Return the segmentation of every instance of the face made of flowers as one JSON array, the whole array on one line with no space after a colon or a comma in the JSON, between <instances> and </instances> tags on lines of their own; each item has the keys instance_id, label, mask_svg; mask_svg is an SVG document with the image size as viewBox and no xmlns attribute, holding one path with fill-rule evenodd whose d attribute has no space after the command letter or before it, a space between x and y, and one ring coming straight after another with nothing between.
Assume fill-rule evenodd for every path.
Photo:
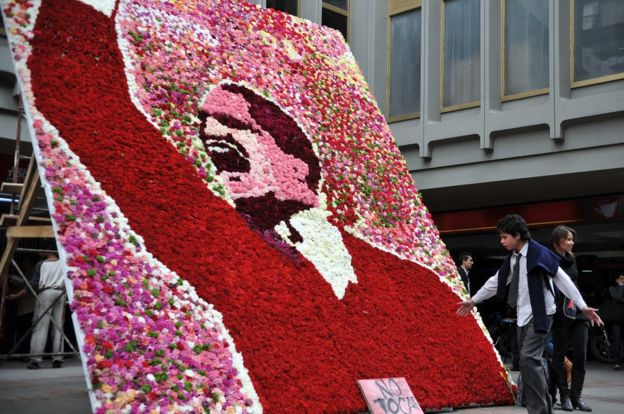
<instances>
[{"instance_id":1,"label":"face made of flowers","mask_svg":"<svg viewBox=\"0 0 624 414\"><path fill-rule=\"evenodd\" d=\"M230 84L222 84L209 92L201 105L200 120L200 138L218 173L235 204L238 212L245 217L253 228L261 232L272 231L278 223L283 221L288 225L290 217L297 212L318 206L317 191L320 179L320 165L310 142L295 121L274 104L242 86ZM290 226L292 242L301 241L301 236Z\"/></svg>"},{"instance_id":2,"label":"face made of flowers","mask_svg":"<svg viewBox=\"0 0 624 414\"><path fill-rule=\"evenodd\" d=\"M343 241L339 230L327 221L330 212L323 208L319 190L321 175L320 163L309 140L295 121L276 105L243 86L224 83L211 90L202 101L200 115L200 138L217 171L235 205L237 212L271 245L289 253L294 249L314 264L317 270L330 285L338 298L343 298L348 282L357 283L357 278L351 263L351 257Z\"/></svg>"}]
</instances>

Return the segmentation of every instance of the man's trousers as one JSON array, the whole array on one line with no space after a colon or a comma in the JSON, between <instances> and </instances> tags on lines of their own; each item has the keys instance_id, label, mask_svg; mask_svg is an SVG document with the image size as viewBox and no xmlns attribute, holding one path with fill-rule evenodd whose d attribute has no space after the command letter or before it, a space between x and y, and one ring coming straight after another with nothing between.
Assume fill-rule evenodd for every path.
<instances>
[{"instance_id":1,"label":"man's trousers","mask_svg":"<svg viewBox=\"0 0 624 414\"><path fill-rule=\"evenodd\" d=\"M43 357L35 355L44 353L47 341L49 328L52 327L52 352L57 353L63 352L63 335L57 326L62 329L63 325L65 301L65 294L64 290L56 289L47 289L42 291L38 295L38 300L35 307L33 323L37 321L42 314L43 316L35 326L32 335L30 353L37 356L31 357L31 361L40 363ZM53 361L62 361L63 357L59 355L53 357ZM56 325L50 323L53 317Z\"/></svg>"},{"instance_id":2,"label":"man's trousers","mask_svg":"<svg viewBox=\"0 0 624 414\"><path fill-rule=\"evenodd\" d=\"M552 403L548 388L547 375L543 362L543 357L545 345L548 336L548 332L544 333L535 332L533 319L527 325L517 328L518 344L520 351L520 369L525 386L524 390L526 398L526 405L529 414L552 414ZM552 316L548 316L549 330L552 323Z\"/></svg>"}]
</instances>

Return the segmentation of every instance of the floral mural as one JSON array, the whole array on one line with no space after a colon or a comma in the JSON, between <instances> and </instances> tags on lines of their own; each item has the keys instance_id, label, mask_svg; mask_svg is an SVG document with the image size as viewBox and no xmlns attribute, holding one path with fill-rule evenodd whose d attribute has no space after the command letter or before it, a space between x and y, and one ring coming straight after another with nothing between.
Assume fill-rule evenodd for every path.
<instances>
[{"instance_id":1,"label":"floral mural","mask_svg":"<svg viewBox=\"0 0 624 414\"><path fill-rule=\"evenodd\" d=\"M455 315L455 304L466 294L450 257L420 197L386 123L340 33L276 11L233 0L43 0L3 0L3 11L57 237L67 265L71 305L75 315L95 412L214 412L237 413L282 412L362 412L366 406L355 383L356 379L405 376L423 409L510 403L509 379L478 317L462 319Z\"/></svg>"}]
</instances>

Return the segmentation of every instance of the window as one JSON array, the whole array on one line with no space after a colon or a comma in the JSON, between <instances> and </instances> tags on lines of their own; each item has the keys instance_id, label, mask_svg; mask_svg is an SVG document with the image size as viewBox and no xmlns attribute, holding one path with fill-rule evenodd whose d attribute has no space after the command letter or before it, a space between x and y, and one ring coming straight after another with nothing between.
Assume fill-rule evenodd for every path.
<instances>
[{"instance_id":1,"label":"window","mask_svg":"<svg viewBox=\"0 0 624 414\"><path fill-rule=\"evenodd\" d=\"M387 100L389 104L389 121L396 121L418 117L420 110L420 102L421 88L420 84L421 70L421 1L403 1L389 0L389 34L390 46L388 50L389 74L390 74L387 87Z\"/></svg>"},{"instance_id":2,"label":"window","mask_svg":"<svg viewBox=\"0 0 624 414\"><path fill-rule=\"evenodd\" d=\"M331 0L331 1L322 1L322 24L337 30L341 32L344 38L348 41L349 23L349 0Z\"/></svg>"},{"instance_id":3,"label":"window","mask_svg":"<svg viewBox=\"0 0 624 414\"><path fill-rule=\"evenodd\" d=\"M584 86L590 84L609 81L624 78L624 5L621 0L572 0L571 15L571 78L573 87Z\"/></svg>"},{"instance_id":4,"label":"window","mask_svg":"<svg viewBox=\"0 0 624 414\"><path fill-rule=\"evenodd\" d=\"M503 100L507 100L548 93L549 77L549 9L548 0L502 0L502 42L503 46L502 57L502 86Z\"/></svg>"},{"instance_id":5,"label":"window","mask_svg":"<svg viewBox=\"0 0 624 414\"><path fill-rule=\"evenodd\" d=\"M442 37L441 42L443 49L441 54L442 64L441 101L441 111L445 112L479 105L480 91L480 0L442 0L442 7Z\"/></svg>"},{"instance_id":6,"label":"window","mask_svg":"<svg viewBox=\"0 0 624 414\"><path fill-rule=\"evenodd\" d=\"M299 9L299 0L266 0L266 7L282 11L290 14L298 17Z\"/></svg>"}]
</instances>

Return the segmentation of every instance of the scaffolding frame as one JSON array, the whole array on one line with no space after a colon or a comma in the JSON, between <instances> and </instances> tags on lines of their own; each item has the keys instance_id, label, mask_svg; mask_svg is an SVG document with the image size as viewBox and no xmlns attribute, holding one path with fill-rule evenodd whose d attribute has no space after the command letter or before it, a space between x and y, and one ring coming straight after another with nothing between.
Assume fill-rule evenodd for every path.
<instances>
[{"instance_id":1,"label":"scaffolding frame","mask_svg":"<svg viewBox=\"0 0 624 414\"><path fill-rule=\"evenodd\" d=\"M30 353L26 354L14 354L15 350L19 348L22 343L44 317L54 306L60 299L67 295L64 289L56 298L41 314L32 324L28 331L22 335L8 353L0 356L0 365L10 358L15 357L53 356L62 355L78 355L79 353L65 334L63 328L63 324L58 325L54 318L49 318L54 328L59 330L62 336L64 343L68 344L72 351L73 352L56 352L37 354ZM39 296L26 277L15 260L12 260L12 264L24 282L26 287L35 298L37 304L40 304Z\"/></svg>"},{"instance_id":2,"label":"scaffolding frame","mask_svg":"<svg viewBox=\"0 0 624 414\"><path fill-rule=\"evenodd\" d=\"M15 150L13 159L12 176L11 182L3 182L1 186L2 190L12 192L10 214L3 214L0 220L0 225L7 225L6 234L7 243L0 259L0 332L7 327L3 323L6 310L6 303L8 292L8 276L9 268L13 266L23 281L30 294L34 295L37 307L41 303L37 293L14 259L16 251L49 253L54 251L41 249L19 248L19 242L23 239L54 238L54 232L51 225L27 225L34 222L50 221L49 218L31 216L37 196L43 193L34 152L30 158L20 154L21 144L21 124L25 114L20 96L18 107ZM12 357L25 357L65 355L79 355L79 353L64 333L63 324L59 326L55 320L51 318L53 328L61 331L63 342L68 344L72 352L33 354L14 354L16 350L52 308L56 302L67 294L64 290L53 303L34 321L26 333L19 338L8 353L0 356L0 364ZM23 183L19 183L19 164L21 160L26 158L30 160Z\"/></svg>"}]
</instances>

